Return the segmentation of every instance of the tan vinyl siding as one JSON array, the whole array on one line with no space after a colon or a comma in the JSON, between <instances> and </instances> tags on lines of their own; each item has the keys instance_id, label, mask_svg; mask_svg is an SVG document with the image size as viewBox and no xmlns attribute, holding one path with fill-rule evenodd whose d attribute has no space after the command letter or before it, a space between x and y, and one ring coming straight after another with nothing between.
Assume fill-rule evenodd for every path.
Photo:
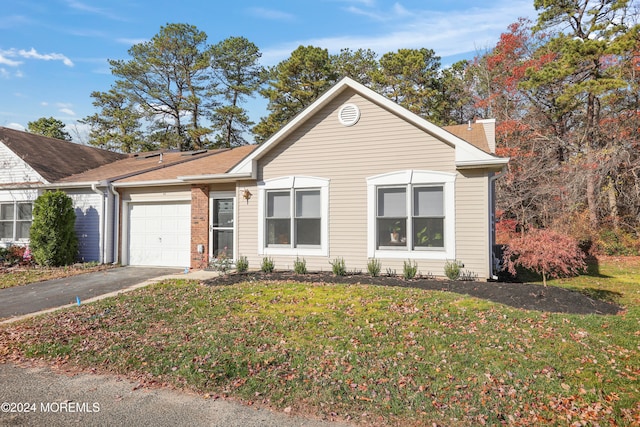
<instances>
[{"instance_id":1,"label":"tan vinyl siding","mask_svg":"<svg viewBox=\"0 0 640 427\"><path fill-rule=\"evenodd\" d=\"M487 174L480 171L471 171L467 172L460 172L456 181L456 211L457 259L464 263L464 269L477 274L482 279L487 279L490 273L489 268L488 204L488 181Z\"/></svg>"},{"instance_id":2,"label":"tan vinyl siding","mask_svg":"<svg viewBox=\"0 0 640 427\"><path fill-rule=\"evenodd\" d=\"M258 254L258 211L257 207L258 201L258 190L255 182L246 181L238 183L236 192L237 202L237 221L235 241L238 249L238 256L246 256L249 262L249 269L259 269L262 259ZM252 194L251 199L245 200L242 196L245 189L248 189Z\"/></svg>"},{"instance_id":3,"label":"tan vinyl siding","mask_svg":"<svg viewBox=\"0 0 640 427\"><path fill-rule=\"evenodd\" d=\"M331 270L330 260L343 256L348 269L366 271L367 259L367 193L366 178L384 173L409 169L451 172L455 170L453 147L433 137L360 96L348 91L335 99L259 160L258 176L261 181L286 176L310 176L329 179L329 256L305 257L309 270ZM239 242L240 255L250 256L257 252L257 206L259 202L255 196L247 205L241 200ZM339 123L337 115L338 109L347 102L356 104L361 110L361 118L355 126L346 127ZM419 270L441 275L442 263L421 261ZM272 256L277 268L291 268L296 256ZM401 274L403 260L382 260L383 268L393 268ZM250 261L250 266L258 268L262 257L255 255ZM251 192L257 195L257 188L250 187Z\"/></svg>"}]
</instances>

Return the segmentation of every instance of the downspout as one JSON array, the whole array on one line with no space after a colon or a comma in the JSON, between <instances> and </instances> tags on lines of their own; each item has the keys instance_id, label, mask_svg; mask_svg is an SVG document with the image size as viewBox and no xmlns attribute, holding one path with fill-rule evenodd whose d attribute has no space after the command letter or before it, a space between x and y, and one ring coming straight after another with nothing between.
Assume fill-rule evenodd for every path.
<instances>
[{"instance_id":1,"label":"downspout","mask_svg":"<svg viewBox=\"0 0 640 427\"><path fill-rule=\"evenodd\" d=\"M113 244L114 251L113 258L113 264L119 264L119 236L120 232L119 227L119 221L120 205L119 194L110 183L107 183L107 187L113 196L114 203L113 216L113 221L112 221L114 229Z\"/></svg>"},{"instance_id":2,"label":"downspout","mask_svg":"<svg viewBox=\"0 0 640 427\"><path fill-rule=\"evenodd\" d=\"M496 263L493 248L495 244L495 182L504 175L505 169L504 167L499 174L494 174L489 177L489 210L490 208L489 217L489 228L490 232L489 241L490 269L491 279L497 281L498 277L495 270Z\"/></svg>"},{"instance_id":3,"label":"downspout","mask_svg":"<svg viewBox=\"0 0 640 427\"><path fill-rule=\"evenodd\" d=\"M100 235L99 239L100 253L100 263L104 263L106 258L106 252L105 237L106 237L104 233L105 229L106 213L106 198L104 192L97 189L97 184L92 182L91 186L91 190L97 194L101 196L102 204L102 209L101 209L103 217L100 223Z\"/></svg>"}]
</instances>

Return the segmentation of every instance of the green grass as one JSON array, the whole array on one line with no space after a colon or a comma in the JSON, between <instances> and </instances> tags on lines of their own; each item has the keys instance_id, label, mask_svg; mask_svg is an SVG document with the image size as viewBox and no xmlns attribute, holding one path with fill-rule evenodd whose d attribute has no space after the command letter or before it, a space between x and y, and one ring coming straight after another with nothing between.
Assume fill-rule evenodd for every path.
<instances>
[{"instance_id":1,"label":"green grass","mask_svg":"<svg viewBox=\"0 0 640 427\"><path fill-rule=\"evenodd\" d=\"M221 287L208 287L183 281L171 281L102 301L0 328L0 356L41 358L140 377L212 394L225 395L321 416L330 414L378 425L497 425L570 425L577 422L604 425L631 425L640 418L639 391L640 359L640 261L620 268L613 263L601 265L597 275L550 282L555 285L614 293L627 310L618 316L552 314L520 310L452 293L361 285L316 285L293 283L255 283Z\"/></svg>"}]
</instances>

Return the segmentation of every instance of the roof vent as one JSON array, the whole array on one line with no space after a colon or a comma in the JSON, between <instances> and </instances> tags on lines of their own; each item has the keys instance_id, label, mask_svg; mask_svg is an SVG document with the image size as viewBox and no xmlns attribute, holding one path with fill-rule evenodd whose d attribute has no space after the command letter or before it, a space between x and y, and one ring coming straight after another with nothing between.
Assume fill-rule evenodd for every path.
<instances>
[{"instance_id":1,"label":"roof vent","mask_svg":"<svg viewBox=\"0 0 640 427\"><path fill-rule=\"evenodd\" d=\"M341 124L345 126L351 126L355 125L358 121L360 117L360 110L356 105L352 104L346 104L341 107L338 113L338 117Z\"/></svg>"}]
</instances>

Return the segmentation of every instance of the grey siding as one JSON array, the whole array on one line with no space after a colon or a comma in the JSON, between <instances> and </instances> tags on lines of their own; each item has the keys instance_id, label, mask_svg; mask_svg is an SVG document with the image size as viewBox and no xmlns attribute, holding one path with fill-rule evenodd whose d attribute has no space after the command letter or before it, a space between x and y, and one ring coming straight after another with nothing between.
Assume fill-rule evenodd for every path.
<instances>
[{"instance_id":1,"label":"grey siding","mask_svg":"<svg viewBox=\"0 0 640 427\"><path fill-rule=\"evenodd\" d=\"M103 196L93 192L67 190L66 193L72 198L76 217L75 228L79 243L79 259L84 262L106 262L103 258L104 251L103 242L104 227Z\"/></svg>"}]
</instances>

